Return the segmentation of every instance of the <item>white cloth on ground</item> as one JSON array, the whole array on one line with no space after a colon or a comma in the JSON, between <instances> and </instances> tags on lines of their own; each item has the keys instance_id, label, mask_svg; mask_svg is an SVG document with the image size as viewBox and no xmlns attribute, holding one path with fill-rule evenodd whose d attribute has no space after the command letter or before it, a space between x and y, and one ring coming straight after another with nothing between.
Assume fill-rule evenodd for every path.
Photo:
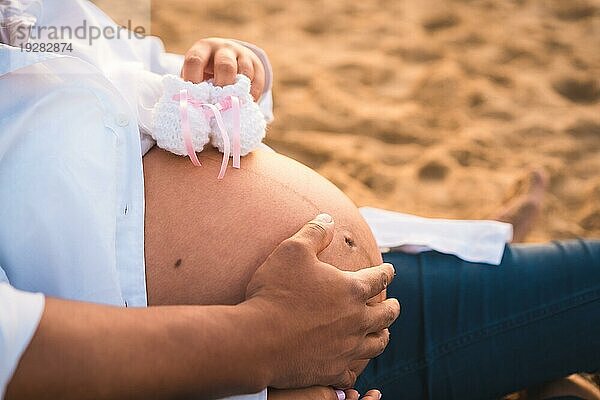
<instances>
[{"instance_id":1,"label":"white cloth on ground","mask_svg":"<svg viewBox=\"0 0 600 400\"><path fill-rule=\"evenodd\" d=\"M378 245L384 251L393 249L409 253L417 253L430 250L435 250L442 253L455 255L464 260L473 262L486 263L496 265L500 264L506 243L512 241L512 225L504 222L481 220L455 220L421 217L369 207L363 207L359 210L372 230Z\"/></svg>"}]
</instances>

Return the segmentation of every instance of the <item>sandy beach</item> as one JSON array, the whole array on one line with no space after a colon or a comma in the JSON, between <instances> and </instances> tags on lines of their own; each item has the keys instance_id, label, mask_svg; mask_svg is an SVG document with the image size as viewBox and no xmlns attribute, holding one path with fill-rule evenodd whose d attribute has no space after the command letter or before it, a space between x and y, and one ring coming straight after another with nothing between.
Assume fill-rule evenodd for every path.
<instances>
[{"instance_id":1,"label":"sandy beach","mask_svg":"<svg viewBox=\"0 0 600 400\"><path fill-rule=\"evenodd\" d=\"M275 120L268 133L268 145L316 169L344 190L357 203L428 216L459 218L484 218L492 216L515 190L517 183L531 168L545 168L551 179L541 218L528 240L535 241L579 236L600 237L600 9L600 0L432 1L364 0L359 2L338 0L308 1L253 0L235 1L155 0L152 9L152 34L162 37L169 51L184 52L196 38L215 36L237 38L258 44L268 52L274 68Z\"/></svg>"}]
</instances>

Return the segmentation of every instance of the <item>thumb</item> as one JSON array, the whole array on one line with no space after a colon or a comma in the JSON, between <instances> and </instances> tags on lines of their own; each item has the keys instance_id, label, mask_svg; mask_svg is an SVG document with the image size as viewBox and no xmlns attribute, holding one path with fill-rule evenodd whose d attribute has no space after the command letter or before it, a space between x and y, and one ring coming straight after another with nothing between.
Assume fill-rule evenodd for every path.
<instances>
[{"instance_id":1,"label":"thumb","mask_svg":"<svg viewBox=\"0 0 600 400\"><path fill-rule=\"evenodd\" d=\"M323 213L318 215L311 221L302 227L291 239L296 239L303 243L305 243L317 254L324 250L332 241L334 232L334 222L332 217L328 214Z\"/></svg>"}]
</instances>

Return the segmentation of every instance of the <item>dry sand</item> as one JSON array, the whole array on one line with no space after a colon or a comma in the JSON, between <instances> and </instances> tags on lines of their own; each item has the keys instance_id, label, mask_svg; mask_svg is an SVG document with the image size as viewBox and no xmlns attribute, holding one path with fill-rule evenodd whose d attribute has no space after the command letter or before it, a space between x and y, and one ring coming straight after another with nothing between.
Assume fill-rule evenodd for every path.
<instances>
[{"instance_id":1,"label":"dry sand","mask_svg":"<svg viewBox=\"0 0 600 400\"><path fill-rule=\"evenodd\" d=\"M320 1L246 0L154 0L152 33L162 37L169 51L183 52L198 38L213 36L238 38L261 45L270 55L275 70L275 121L269 132L267 142L279 151L308 164L333 181L359 205L369 205L424 215L463 218L485 218L499 208L516 182L530 167L545 167L552 178L541 220L529 239L534 241L578 236L600 236L600 2L592 0L474 0L470 1L400 0Z\"/></svg>"}]
</instances>

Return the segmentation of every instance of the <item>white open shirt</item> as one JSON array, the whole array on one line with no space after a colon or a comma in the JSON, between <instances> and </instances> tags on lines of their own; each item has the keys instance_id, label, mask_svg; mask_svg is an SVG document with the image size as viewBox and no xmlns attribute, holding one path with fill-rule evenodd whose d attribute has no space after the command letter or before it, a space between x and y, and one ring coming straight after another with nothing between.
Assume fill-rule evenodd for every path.
<instances>
[{"instance_id":1,"label":"white open shirt","mask_svg":"<svg viewBox=\"0 0 600 400\"><path fill-rule=\"evenodd\" d=\"M97 41L90 47L85 40L74 43L72 56L22 52L20 48L0 44L0 398L37 326L44 307L44 295L119 306L143 307L147 305L144 266L144 201L141 141L137 120L136 89L130 84L138 71L179 74L183 57L165 53L161 42L155 37ZM12 18L21 5L25 22L33 20L41 26L80 26L84 18L88 26L116 26L113 21L91 3L84 0L45 0L43 10L41 1L11 1L0 6L0 23L4 7L9 7ZM270 72L267 89L260 100L267 120L271 118ZM269 72L268 60L260 49L250 46L259 56ZM245 398L266 399L265 392ZM144 136L144 151L152 144Z\"/></svg>"},{"instance_id":2,"label":"white open shirt","mask_svg":"<svg viewBox=\"0 0 600 400\"><path fill-rule=\"evenodd\" d=\"M20 48L0 44L0 398L39 322L44 306L44 295L118 306L147 306L144 265L144 202L142 156L154 143L137 127L144 119L137 104L146 95L154 96L153 89L136 87L136 77L153 74L179 74L183 61L181 56L165 53L160 39L149 37L142 39L100 40L89 46L83 41L74 41L72 56L21 52ZM511 237L511 225L488 221L447 221L431 220L373 209L362 209L381 247L404 247L412 252L432 249L456 255L466 260L499 264L506 241ZM116 26L113 21L86 0L45 0L42 11L42 0L8 0L0 4L0 24L7 15L12 23L37 24L41 26L80 26L85 18L88 26ZM245 43L260 57L267 72L266 87L259 104L267 120L272 120L271 67L263 51ZM237 399L266 399L266 390L258 394L241 396ZM0 31L0 41L8 42L6 34Z\"/></svg>"}]
</instances>

